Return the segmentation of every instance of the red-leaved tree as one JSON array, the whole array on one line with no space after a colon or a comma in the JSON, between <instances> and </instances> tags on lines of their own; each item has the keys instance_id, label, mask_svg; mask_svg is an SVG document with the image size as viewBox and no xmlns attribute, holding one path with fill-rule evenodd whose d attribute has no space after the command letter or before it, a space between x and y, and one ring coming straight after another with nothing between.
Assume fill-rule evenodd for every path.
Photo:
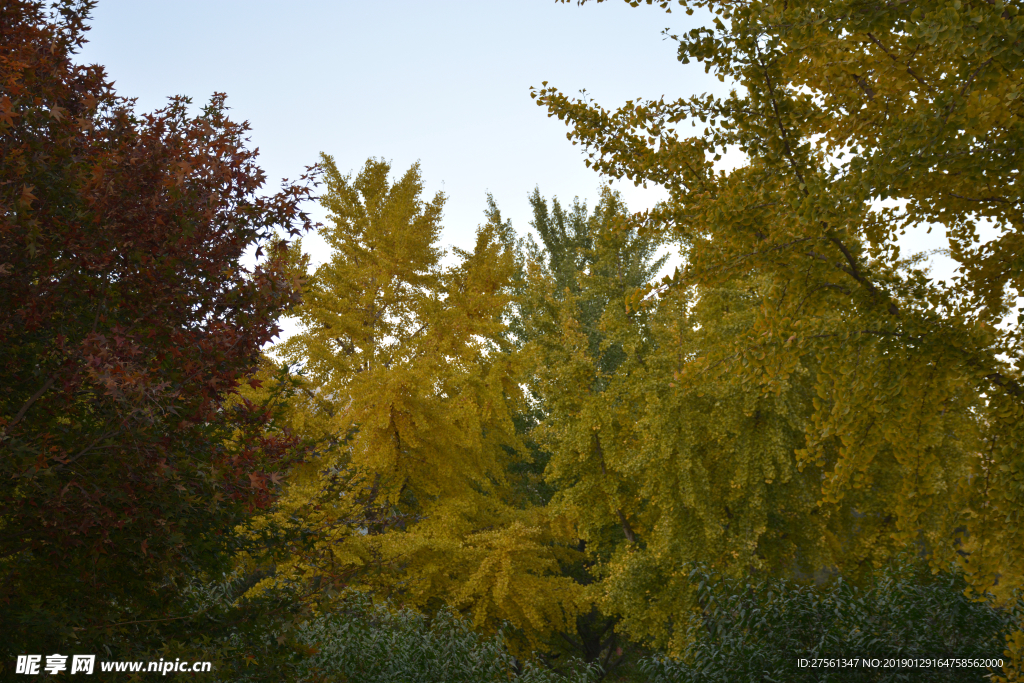
<instances>
[{"instance_id":1,"label":"red-leaved tree","mask_svg":"<svg viewBox=\"0 0 1024 683\"><path fill-rule=\"evenodd\" d=\"M49 8L34 0L0 2L0 633L5 634L0 654L43 649L135 624L174 619L174 590L183 577L221 566L232 528L250 512L267 506L296 440L274 427L267 407L224 400L257 364L261 347L277 333L275 319L297 301L296 286L287 280L276 250L264 257L261 248L278 231L296 234L310 225L299 205L310 196L313 180L307 176L270 197L259 194L265 178L246 142L247 126L227 119L224 95L217 95L199 114L190 114L188 99L178 98L154 114L138 115L130 102L116 96L101 67L73 64L93 2L63 1ZM247 271L239 261L254 246L258 265Z\"/></svg>"}]
</instances>

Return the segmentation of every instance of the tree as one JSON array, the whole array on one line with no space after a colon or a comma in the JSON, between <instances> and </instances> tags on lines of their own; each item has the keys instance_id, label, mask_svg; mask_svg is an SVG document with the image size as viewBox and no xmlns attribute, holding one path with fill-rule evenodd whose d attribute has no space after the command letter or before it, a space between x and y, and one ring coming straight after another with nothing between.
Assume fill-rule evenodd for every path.
<instances>
[{"instance_id":1,"label":"tree","mask_svg":"<svg viewBox=\"0 0 1024 683\"><path fill-rule=\"evenodd\" d=\"M499 214L493 206L471 253L456 249L457 265L442 268L437 246L444 195L424 203L418 165L391 183L390 164L371 158L356 177L342 176L331 157L324 155L326 191L321 200L331 223L320 232L333 251L330 259L307 278L302 305L294 309L303 330L275 349L284 359L301 365L308 393L296 416L296 427L319 436L326 448L294 473L278 507L255 524L299 524L313 541L309 552L296 552L254 591L291 582L311 582L335 588L357 587L431 613L444 604L472 612L475 625L495 630L504 620L531 636L563 626L576 610L574 584L557 575L558 558L569 551L559 546L555 525L524 500L511 484L510 468L523 457L511 415L521 398L516 361L507 354L506 323L513 259ZM297 273L304 274L307 264L296 245L290 258Z\"/></svg>"},{"instance_id":2,"label":"tree","mask_svg":"<svg viewBox=\"0 0 1024 683\"><path fill-rule=\"evenodd\" d=\"M667 256L655 258L659 240L634 233L616 236L615 231L623 227L629 215L620 195L607 187L602 187L598 204L589 216L586 206L575 199L571 211L565 212L555 197L550 210L537 188L529 198L534 216L533 225L542 240L539 246L530 241L526 243L526 257L535 264L550 282L548 296L560 300L575 295L581 298L575 304L578 308L577 316L586 331L590 354L594 356L605 355L600 364L608 370L622 360L613 352L610 356L599 348L605 336L599 328L601 317L609 308L614 309L627 293L648 284L667 261Z\"/></svg>"},{"instance_id":3,"label":"tree","mask_svg":"<svg viewBox=\"0 0 1024 683\"><path fill-rule=\"evenodd\" d=\"M676 628L694 596L682 566L686 560L708 562L731 574L754 572L814 572L813 567L832 564L832 553L824 538L847 539L850 515L813 515L819 483L812 472L798 473L793 450L802 445L802 428L809 414L811 389L805 369L780 396L760 396L735 378L713 372L679 387L680 377L707 348L745 328L753 317L756 282L736 282L705 292L696 302L686 290L676 289L654 305L626 308L633 291L651 281L664 260L653 261L654 241L622 227L629 215L617 196L606 191L591 221L578 206L573 230L550 228L563 223L556 205L552 222L535 194L538 231L555 254L534 265L530 275L527 355L536 370L532 386L545 417L533 434L548 453L546 477L554 492L551 509L572 519L588 561L571 572L596 608L589 624L580 623L573 637L582 644L592 635L606 656L615 640L613 624L638 639L677 653L684 647L685 630ZM574 240L589 244L567 258L555 251ZM549 264L570 263L562 276ZM548 235L574 235L573 239L552 238Z\"/></svg>"},{"instance_id":4,"label":"tree","mask_svg":"<svg viewBox=\"0 0 1024 683\"><path fill-rule=\"evenodd\" d=\"M665 185L672 199L632 225L673 235L684 244L686 264L670 285L695 288L699 297L729 281L757 279L752 320L731 338L722 338L692 359L679 385L694 387L710 371L737 373L753 391L780 396L801 366L810 368L813 391L805 443L796 450L800 467L821 477L820 503L827 508L856 498L855 511L890 526L891 549L919 542L939 568L952 558L961 563L974 589L1006 596L1021 583L1024 500L1020 322L1007 317L1020 290L1020 198L1013 152L1021 138L1019 91L1021 20L1015 3L964 2L905 5L883 3L683 2L684 7L711 10L714 25L677 36L681 62L696 61L742 88L722 99L707 95L674 101L631 102L613 113L546 87L534 93L541 105L573 126L569 135L589 149L588 163L606 174ZM951 284L930 281L920 258L901 258L897 237L907 230L928 230L943 227L961 272ZM717 153L729 147L745 153L748 162L732 171L713 172ZM990 220L1002 235L986 245L975 245L979 224ZM689 118L707 126L694 137L682 138L677 126ZM855 567L864 554L836 557L840 569ZM878 207L876 201L905 201L904 209Z\"/></svg>"},{"instance_id":5,"label":"tree","mask_svg":"<svg viewBox=\"0 0 1024 683\"><path fill-rule=\"evenodd\" d=\"M588 661L600 662L607 673L622 661L614 611L597 609L596 580L622 536L633 539L633 530L618 501L632 489L629 481L608 469L599 454L603 438L618 441L622 430L614 417L604 433L595 433L594 416L599 416L603 425L617 402L609 396L629 379L631 364L644 345L645 325L642 319L626 320L624 301L627 294L651 281L666 259L653 257L659 242L618 229L629 215L619 195L605 186L592 214L577 199L568 212L554 198L550 208L537 189L530 198L541 246L526 242L526 283L519 296L523 346L521 352L533 370L528 382L538 419L529 437L535 440L549 490L548 509L571 520L584 557L563 566L563 571L590 591L585 613L578 616L573 629L554 640L553 649L566 649Z\"/></svg>"},{"instance_id":6,"label":"tree","mask_svg":"<svg viewBox=\"0 0 1024 683\"><path fill-rule=\"evenodd\" d=\"M198 573L222 570L234 549L226 531L274 498L270 477L284 466L296 441L274 426L269 412L253 403L225 404L225 399L258 363L260 348L276 334L275 318L298 299L277 252L247 271L239 264L245 250L256 246L256 258L277 229L295 234L310 223L298 206L311 195L309 185L290 185L274 196L258 196L264 178L245 142L246 126L227 119L224 95L217 95L198 115L189 115L189 100L175 97L165 109L141 116L115 94L101 67L73 65L93 3L60 2L47 14L41 2L14 0L0 8L0 339L0 584L0 627L4 652L41 651L73 642L139 649L161 642L161 627L181 623L178 588Z\"/></svg>"}]
</instances>

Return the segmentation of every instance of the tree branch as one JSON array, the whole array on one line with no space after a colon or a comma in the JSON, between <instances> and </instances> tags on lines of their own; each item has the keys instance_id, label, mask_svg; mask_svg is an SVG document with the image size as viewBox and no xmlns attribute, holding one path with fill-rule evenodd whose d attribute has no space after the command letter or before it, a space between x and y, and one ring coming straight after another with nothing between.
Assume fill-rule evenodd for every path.
<instances>
[{"instance_id":1,"label":"tree branch","mask_svg":"<svg viewBox=\"0 0 1024 683\"><path fill-rule=\"evenodd\" d=\"M53 375L26 401L15 416L12 421L5 426L5 433L16 425L22 419L29 409L55 382L56 375Z\"/></svg>"}]
</instances>

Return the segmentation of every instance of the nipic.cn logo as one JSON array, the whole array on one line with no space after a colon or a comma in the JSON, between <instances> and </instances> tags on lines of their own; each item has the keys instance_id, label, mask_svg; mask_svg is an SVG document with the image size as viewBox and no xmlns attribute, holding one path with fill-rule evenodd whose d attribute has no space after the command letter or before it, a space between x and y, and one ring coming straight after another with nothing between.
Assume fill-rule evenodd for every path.
<instances>
[{"instance_id":1,"label":"nipic.cn logo","mask_svg":"<svg viewBox=\"0 0 1024 683\"><path fill-rule=\"evenodd\" d=\"M18 655L16 661L15 674L40 675L44 673L52 675L63 673L92 675L96 668L96 655L68 655L54 654L45 656L39 655ZM102 661L99 665L99 672L156 673L163 675L180 672L191 673L211 672L213 663L206 661L166 661L162 658L158 661Z\"/></svg>"},{"instance_id":2,"label":"nipic.cn logo","mask_svg":"<svg viewBox=\"0 0 1024 683\"><path fill-rule=\"evenodd\" d=\"M69 670L68 656L59 654L45 656L45 664L42 655L19 655L16 661L15 674L37 675L44 672L53 675ZM93 674L96 659L96 655L72 655L70 659L70 674L82 673L87 674Z\"/></svg>"}]
</instances>

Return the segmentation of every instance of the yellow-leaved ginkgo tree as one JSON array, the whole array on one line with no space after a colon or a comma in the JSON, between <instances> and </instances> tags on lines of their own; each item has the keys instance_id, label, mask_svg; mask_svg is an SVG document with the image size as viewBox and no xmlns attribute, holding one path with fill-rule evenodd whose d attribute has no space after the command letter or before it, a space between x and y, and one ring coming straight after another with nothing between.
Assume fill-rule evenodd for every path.
<instances>
[{"instance_id":1,"label":"yellow-leaved ginkgo tree","mask_svg":"<svg viewBox=\"0 0 1024 683\"><path fill-rule=\"evenodd\" d=\"M455 249L456 264L443 268L438 246L444 195L424 203L418 164L392 183L389 164L372 158L355 178L341 175L330 155L322 158L327 189L320 200L329 213L321 235L331 249L329 260L310 274L299 243L291 248L292 268L306 277L302 304L294 310L302 330L273 349L279 357L301 368L304 398L293 403L292 426L323 445L318 454L293 470L277 508L254 525L290 527L306 539L255 590L287 581L358 587L428 611L446 604L471 613L476 625L491 630L505 621L530 638L566 628L578 612L576 583L559 575L559 561L572 552L560 541L565 531L541 508L524 503L511 468L525 457L511 417L523 401L519 368L508 347L506 328L515 263L509 230L492 204L472 252Z\"/></svg>"},{"instance_id":2,"label":"yellow-leaved ginkgo tree","mask_svg":"<svg viewBox=\"0 0 1024 683\"><path fill-rule=\"evenodd\" d=\"M690 392L717 375L729 374L745 382L747 392L782 396L808 372L811 408L795 451L797 465L819 480L818 511L849 503L867 524L886 529L891 549L917 543L939 569L956 560L976 590L1005 597L1024 584L1024 394L1020 376L1024 357L1017 301L1024 285L1024 237L1018 155L1023 141L1024 20L1019 3L1000 0L927 0L921 2L681 0L687 11L700 10L711 24L677 35L680 62L701 61L707 70L739 86L728 95L630 102L613 112L546 86L534 93L539 103L571 126L570 136L588 149L588 163L608 175L664 185L671 198L656 210L633 220L632 227L663 232L683 244L685 263L670 284L700 298L738 281L750 290L749 321L694 352L674 382ZM942 229L959 272L948 282L932 281L921 259L900 254L901 234ZM886 552L855 552L834 558L840 571L883 559ZM727 149L740 151L747 161L731 171L712 167ZM691 137L680 126L691 121L699 126ZM992 240L981 240L984 225L995 229Z\"/></svg>"}]
</instances>

